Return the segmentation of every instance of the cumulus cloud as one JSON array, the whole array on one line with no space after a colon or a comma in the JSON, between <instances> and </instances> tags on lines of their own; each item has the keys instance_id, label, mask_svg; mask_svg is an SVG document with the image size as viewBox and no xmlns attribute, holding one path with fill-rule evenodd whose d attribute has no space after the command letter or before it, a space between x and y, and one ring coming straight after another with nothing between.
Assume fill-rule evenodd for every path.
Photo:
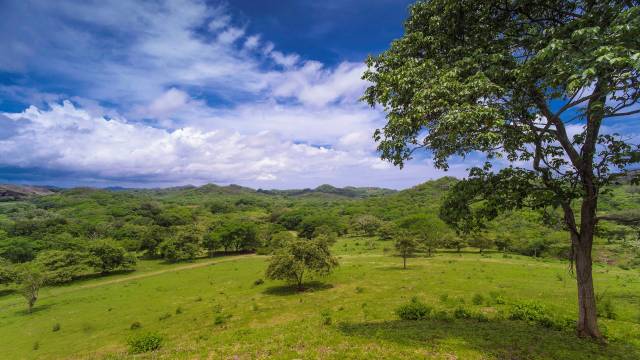
<instances>
[{"instance_id":1,"label":"cumulus cloud","mask_svg":"<svg viewBox=\"0 0 640 360\"><path fill-rule=\"evenodd\" d=\"M290 141L268 131L246 134L224 130L214 130L206 131L192 127L185 127L172 131L156 128L139 123L132 123L122 118L95 117L66 100L61 104L54 104L47 110L31 107L20 113L6 113L0 116L0 127L13 129L11 133L0 140L0 156L5 166L30 167L86 173L97 177L124 179L141 179L148 182L176 182L205 183L214 180L221 182L247 182L256 184L284 179L291 182L291 178L316 176L325 177L335 171L339 172L355 168L365 172L370 172L380 168L378 159L371 155L363 157L352 152Z\"/></svg>"},{"instance_id":2,"label":"cumulus cloud","mask_svg":"<svg viewBox=\"0 0 640 360\"><path fill-rule=\"evenodd\" d=\"M203 0L162 0L150 2L105 1L87 2L26 0L4 4L4 9L13 15L0 24L0 41L4 44L0 64L0 71L40 76L63 82L70 90L68 94L54 94L16 86L0 85L0 93L33 105L25 111L0 115L0 166L82 174L82 179L107 179L111 183L197 184L209 182L236 183L266 187L287 187L310 186L326 182L338 185L374 185L404 187L441 174L433 171L427 162L415 161L401 172L377 158L371 133L384 122L384 114L369 108L358 100L367 84L360 78L365 66L358 62L343 62L333 66L281 51L263 35L249 33L246 24L238 24L224 6L211 6Z\"/></svg>"}]
</instances>

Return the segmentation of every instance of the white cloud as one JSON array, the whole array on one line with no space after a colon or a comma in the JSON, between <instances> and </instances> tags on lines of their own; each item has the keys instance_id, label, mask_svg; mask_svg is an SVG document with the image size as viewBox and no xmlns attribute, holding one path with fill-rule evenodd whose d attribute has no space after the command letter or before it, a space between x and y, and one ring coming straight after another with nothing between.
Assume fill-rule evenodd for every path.
<instances>
[{"instance_id":1,"label":"white cloud","mask_svg":"<svg viewBox=\"0 0 640 360\"><path fill-rule=\"evenodd\" d=\"M212 7L202 0L162 0L151 2L104 1L90 4L62 1L54 3L26 0L10 4L15 16L0 25L0 39L7 50L0 59L0 70L42 74L66 81L80 96L66 96L26 91L13 87L0 87L0 93L32 99L33 106L21 113L12 113L0 118L0 165L82 173L91 178L115 181L142 181L172 184L219 182L235 182L256 186L287 187L310 186L328 182L338 185L375 185L403 187L437 174L424 162L414 162L401 172L377 158L371 133L385 121L383 115L358 101L367 84L360 77L366 66L357 62L345 62L332 66L304 58L299 54L282 52L260 34L247 33L247 27L234 21L225 7ZM68 26L69 20L90 26Z\"/></svg>"},{"instance_id":2,"label":"white cloud","mask_svg":"<svg viewBox=\"0 0 640 360\"><path fill-rule=\"evenodd\" d=\"M129 122L121 118L109 119L93 116L86 111L75 107L71 102L65 101L62 105L52 104L49 111L31 107L21 113L5 113L1 121L14 123L17 132L13 136L0 140L0 155L5 166L25 166L94 174L98 177L120 179L141 179L145 181L204 183L211 181L257 183L286 179L290 182L299 176L324 178L336 172L354 171L371 172L381 168L375 156L324 147L292 142L268 131L246 134L224 130L203 130L192 127L186 127L173 131L166 130Z\"/></svg>"}]
</instances>

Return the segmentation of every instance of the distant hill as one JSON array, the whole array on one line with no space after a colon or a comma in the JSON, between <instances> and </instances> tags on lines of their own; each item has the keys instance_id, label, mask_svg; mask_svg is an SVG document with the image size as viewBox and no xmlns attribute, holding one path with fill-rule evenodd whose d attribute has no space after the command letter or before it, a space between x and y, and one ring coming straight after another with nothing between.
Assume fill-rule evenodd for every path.
<instances>
[{"instance_id":1,"label":"distant hill","mask_svg":"<svg viewBox=\"0 0 640 360\"><path fill-rule=\"evenodd\" d=\"M35 196L48 195L54 194L51 188L9 184L0 184L0 201L11 201L20 200L31 197Z\"/></svg>"},{"instance_id":2,"label":"distant hill","mask_svg":"<svg viewBox=\"0 0 640 360\"><path fill-rule=\"evenodd\" d=\"M338 188L328 184L324 184L312 189L308 188L304 189L278 190L266 190L260 189L256 192L272 195L292 196L299 197L301 196L328 195L353 198L364 198L372 196L386 195L395 193L398 191L390 189L373 187L354 187L350 186L342 188Z\"/></svg>"}]
</instances>

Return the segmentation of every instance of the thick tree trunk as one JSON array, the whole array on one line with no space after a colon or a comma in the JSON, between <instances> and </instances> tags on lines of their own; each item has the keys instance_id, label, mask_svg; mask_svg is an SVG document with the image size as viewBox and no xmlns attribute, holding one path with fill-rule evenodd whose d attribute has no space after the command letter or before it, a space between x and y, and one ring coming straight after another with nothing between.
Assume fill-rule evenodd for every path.
<instances>
[{"instance_id":1,"label":"thick tree trunk","mask_svg":"<svg viewBox=\"0 0 640 360\"><path fill-rule=\"evenodd\" d=\"M583 337L600 338L601 334L598 328L597 321L597 315L596 302L592 274L591 242L587 241L587 236L581 234L581 239L575 249L576 274L578 293L578 316L577 331L579 336Z\"/></svg>"},{"instance_id":2,"label":"thick tree trunk","mask_svg":"<svg viewBox=\"0 0 640 360\"><path fill-rule=\"evenodd\" d=\"M572 241L574 245L574 250L576 270L576 276L578 292L578 316L577 331L579 336L583 337L598 338L602 337L597 324L597 313L595 292L594 290L592 272L592 247L596 221L596 208L597 202L596 197L588 197L583 200L581 215L580 233L572 236Z\"/></svg>"}]
</instances>

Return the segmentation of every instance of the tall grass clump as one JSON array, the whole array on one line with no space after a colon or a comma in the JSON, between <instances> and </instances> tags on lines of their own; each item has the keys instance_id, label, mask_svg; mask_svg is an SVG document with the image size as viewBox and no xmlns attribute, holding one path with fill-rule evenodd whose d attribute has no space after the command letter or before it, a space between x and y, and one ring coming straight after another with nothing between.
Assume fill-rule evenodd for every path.
<instances>
[{"instance_id":1,"label":"tall grass clump","mask_svg":"<svg viewBox=\"0 0 640 360\"><path fill-rule=\"evenodd\" d=\"M163 340L162 336L155 333L146 333L129 338L128 342L129 350L130 354L137 354L149 352L154 351L160 348L162 344Z\"/></svg>"},{"instance_id":2,"label":"tall grass clump","mask_svg":"<svg viewBox=\"0 0 640 360\"><path fill-rule=\"evenodd\" d=\"M400 319L405 320L423 320L428 319L433 310L430 306L423 303L416 297L413 297L409 303L402 305L396 309L396 313Z\"/></svg>"}]
</instances>

